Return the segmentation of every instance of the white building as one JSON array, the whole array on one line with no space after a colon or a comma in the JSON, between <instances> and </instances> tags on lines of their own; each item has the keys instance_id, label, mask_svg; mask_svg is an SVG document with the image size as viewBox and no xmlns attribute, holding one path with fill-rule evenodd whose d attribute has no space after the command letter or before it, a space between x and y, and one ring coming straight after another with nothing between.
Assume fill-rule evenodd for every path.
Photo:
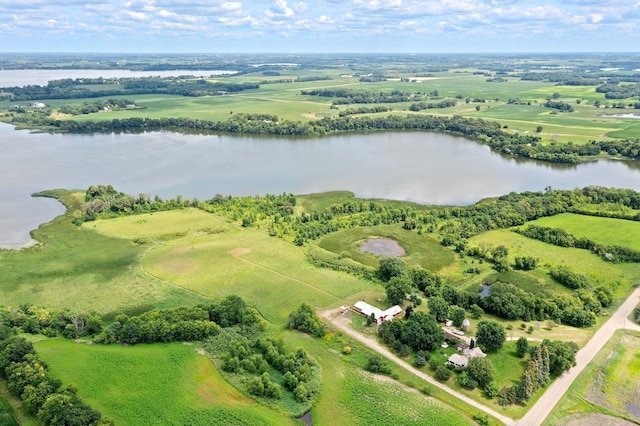
<instances>
[{"instance_id":1,"label":"white building","mask_svg":"<svg viewBox=\"0 0 640 426\"><path fill-rule=\"evenodd\" d=\"M376 322L379 324L383 322L391 320L402 313L403 311L401 307L397 305L395 305L385 310L382 310L367 303L363 301L358 301L353 305L352 310L361 315L365 317L369 317L373 314Z\"/></svg>"}]
</instances>

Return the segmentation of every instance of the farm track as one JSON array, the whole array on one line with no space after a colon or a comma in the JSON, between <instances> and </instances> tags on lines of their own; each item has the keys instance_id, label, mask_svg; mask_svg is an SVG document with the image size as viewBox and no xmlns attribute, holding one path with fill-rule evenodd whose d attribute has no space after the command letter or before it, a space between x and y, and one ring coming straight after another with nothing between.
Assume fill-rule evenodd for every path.
<instances>
[{"instance_id":1,"label":"farm track","mask_svg":"<svg viewBox=\"0 0 640 426\"><path fill-rule=\"evenodd\" d=\"M378 342L374 337L368 337L361 334L351 328L349 322L349 318L341 315L339 309L320 312L320 316L351 337L367 346L413 374L428 382L432 385L442 390L472 406L498 419L507 426L516 425L514 420L487 407L482 404L477 402L466 396L451 389L425 373L420 371L413 367L408 363L398 358L385 347Z\"/></svg>"},{"instance_id":2,"label":"farm track","mask_svg":"<svg viewBox=\"0 0 640 426\"><path fill-rule=\"evenodd\" d=\"M351 328L348 317L341 315L339 310L332 310L320 312L320 316L342 331L398 365L442 390L476 408L498 419L506 425L533 426L541 425L581 372L592 360L618 329L625 329L640 331L640 326L631 322L627 318L640 301L640 284L612 315L610 319L601 326L585 346L579 350L576 356L576 366L555 380L521 420L514 420L449 388L426 374L416 369L396 356L373 337L367 337Z\"/></svg>"}]
</instances>

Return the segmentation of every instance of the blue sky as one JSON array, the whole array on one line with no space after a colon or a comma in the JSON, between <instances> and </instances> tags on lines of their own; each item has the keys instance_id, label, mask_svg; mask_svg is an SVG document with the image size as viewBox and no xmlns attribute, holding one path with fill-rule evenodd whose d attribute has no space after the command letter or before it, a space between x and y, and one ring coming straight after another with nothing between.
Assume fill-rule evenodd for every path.
<instances>
[{"instance_id":1,"label":"blue sky","mask_svg":"<svg viewBox=\"0 0 640 426\"><path fill-rule=\"evenodd\" d=\"M357 0L353 1L333 0L125 0L0 0L0 51L7 52L330 52L529 52L640 51L640 0Z\"/></svg>"}]
</instances>

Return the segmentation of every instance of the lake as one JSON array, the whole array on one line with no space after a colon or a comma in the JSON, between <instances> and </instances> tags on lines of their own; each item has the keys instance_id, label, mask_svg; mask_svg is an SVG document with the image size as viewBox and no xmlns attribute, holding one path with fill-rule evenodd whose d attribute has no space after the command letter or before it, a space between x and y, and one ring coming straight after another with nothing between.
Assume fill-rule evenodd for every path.
<instances>
[{"instance_id":1,"label":"lake","mask_svg":"<svg viewBox=\"0 0 640 426\"><path fill-rule=\"evenodd\" d=\"M38 85L42 86L46 85L49 81L69 78L73 79L82 78L113 78L136 77L149 77L153 76L168 77L175 77L185 75L189 75L206 77L218 75L230 74L234 74L236 71L206 70L196 70L146 71L114 70L101 70L87 69L53 70L32 69L30 70L0 70L0 87L20 87L28 85Z\"/></svg>"},{"instance_id":2,"label":"lake","mask_svg":"<svg viewBox=\"0 0 640 426\"><path fill-rule=\"evenodd\" d=\"M30 242L29 231L63 212L61 205L53 200L29 197L32 193L53 188L86 189L89 185L112 184L116 189L136 196L140 193L156 194L164 198L179 196L204 200L217 195L259 195L284 192L298 194L348 189L358 196L404 200L421 203L466 205L487 197L528 190L540 191L549 186L558 189L570 189L592 185L640 189L640 162L602 161L574 166L562 166L502 156L492 152L486 147L460 137L434 133L398 132L342 135L308 139L221 135L186 135L169 132L149 132L138 134L63 134L33 133L0 123L0 247L18 248Z\"/></svg>"}]
</instances>

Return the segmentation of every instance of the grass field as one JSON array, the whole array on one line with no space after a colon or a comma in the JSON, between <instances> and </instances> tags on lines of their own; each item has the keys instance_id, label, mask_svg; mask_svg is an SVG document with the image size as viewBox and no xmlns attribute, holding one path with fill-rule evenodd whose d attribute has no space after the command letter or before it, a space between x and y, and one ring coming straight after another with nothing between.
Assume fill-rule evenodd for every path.
<instances>
[{"instance_id":1,"label":"grass field","mask_svg":"<svg viewBox=\"0 0 640 426\"><path fill-rule=\"evenodd\" d=\"M174 284L205 298L221 298L235 294L260 310L267 320L282 324L290 312L294 310L304 301L315 307L325 307L355 293L375 288L374 284L348 274L315 267L308 263L302 250L278 238L268 236L264 231L244 229L198 210L192 209L184 211L171 211L98 221L85 226L104 234L132 240L138 238L158 238L164 236L165 240L161 245L152 247L145 255L142 261L142 268L157 279Z\"/></svg>"},{"instance_id":2,"label":"grass field","mask_svg":"<svg viewBox=\"0 0 640 426\"><path fill-rule=\"evenodd\" d=\"M606 414L625 418L636 423L640 422L640 409L637 396L640 391L638 380L640 373L640 360L638 356L638 350L640 346L640 334L619 329L593 360L578 377L544 423L548 426L563 425L571 415L578 413L595 413Z\"/></svg>"},{"instance_id":3,"label":"grass field","mask_svg":"<svg viewBox=\"0 0 640 426\"><path fill-rule=\"evenodd\" d=\"M108 318L117 312L139 313L150 309L195 304L206 299L185 290L151 277L140 270L139 263L144 247L137 246L128 240L108 237L73 226L68 215L56 217L50 224L42 226L32 234L42 245L20 251L1 250L2 271L0 278L0 299L5 305L16 306L27 303L59 309L66 308L83 312L94 311ZM78 199L65 191L59 191L66 203L77 205Z\"/></svg>"},{"instance_id":4,"label":"grass field","mask_svg":"<svg viewBox=\"0 0 640 426\"><path fill-rule=\"evenodd\" d=\"M360 252L360 244L371 237L386 237L397 241L405 250L406 254L403 258L410 264L419 266L432 271L438 271L454 262L454 255L452 251L442 247L440 243L430 237L420 235L415 232L404 230L401 225L380 225L372 227L363 227L343 230L326 235L319 240L318 245L324 249L336 253L348 252L351 258L363 264L374 267L378 267L380 257L366 252Z\"/></svg>"},{"instance_id":5,"label":"grass field","mask_svg":"<svg viewBox=\"0 0 640 426\"><path fill-rule=\"evenodd\" d=\"M574 236L587 238L595 242L610 245L618 245L636 250L640 250L640 222L625 220L572 214L565 213L549 217L538 219L527 224L563 229Z\"/></svg>"},{"instance_id":6,"label":"grass field","mask_svg":"<svg viewBox=\"0 0 640 426\"><path fill-rule=\"evenodd\" d=\"M113 345L88 345L60 340L45 340L35 344L36 349L49 365L53 376L78 387L78 396L119 425L149 425L188 424L196 425L225 424L255 424L274 425L293 424L292 420L266 407L259 405L225 381L207 357L196 353L194 346L179 343L129 346Z\"/></svg>"},{"instance_id":7,"label":"grass field","mask_svg":"<svg viewBox=\"0 0 640 426\"><path fill-rule=\"evenodd\" d=\"M572 269L580 272L592 278L595 282L611 286L616 298L620 298L627 295L631 285L637 283L637 264L614 264L605 261L596 255L586 250L553 246L539 241L527 238L507 229L487 232L470 239L470 246L482 246L495 247L502 244L509 248L509 256L512 263L515 256L532 256L539 259L539 267L531 273L525 274L539 280L540 285L546 286L546 291L553 292L567 292L565 288L551 279L547 273L549 267L556 265L569 265ZM529 291L526 281L516 280L513 284L523 286L525 290Z\"/></svg>"}]
</instances>

